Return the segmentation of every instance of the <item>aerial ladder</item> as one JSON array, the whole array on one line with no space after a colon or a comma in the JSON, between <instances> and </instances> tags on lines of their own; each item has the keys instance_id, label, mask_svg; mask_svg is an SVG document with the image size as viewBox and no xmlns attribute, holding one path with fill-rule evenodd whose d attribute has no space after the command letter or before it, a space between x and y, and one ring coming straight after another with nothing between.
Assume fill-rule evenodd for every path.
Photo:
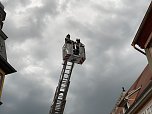
<instances>
[{"instance_id":1,"label":"aerial ladder","mask_svg":"<svg viewBox=\"0 0 152 114\"><path fill-rule=\"evenodd\" d=\"M78 64L82 64L85 60L86 59L85 52L85 48L84 43L83 45L80 41L80 39L76 39L76 41L74 41L70 39L70 35L68 34L65 39L65 43L62 48L63 56L63 64L62 64L63 66L60 77L58 85L56 88L56 89L53 101L52 102L51 108L50 109L49 114L63 114L66 102L66 98L70 83L70 80L73 68L74 68L74 64L76 63Z\"/></svg>"}]
</instances>

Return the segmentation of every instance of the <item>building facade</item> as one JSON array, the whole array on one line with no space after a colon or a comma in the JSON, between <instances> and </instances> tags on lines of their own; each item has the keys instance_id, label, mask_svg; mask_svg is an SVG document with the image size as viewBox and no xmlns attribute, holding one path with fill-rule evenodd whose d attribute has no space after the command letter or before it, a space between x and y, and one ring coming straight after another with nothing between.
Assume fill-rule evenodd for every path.
<instances>
[{"instance_id":1,"label":"building facade","mask_svg":"<svg viewBox=\"0 0 152 114\"><path fill-rule=\"evenodd\" d=\"M150 4L150 5L140 26L138 30L132 43L132 45L136 50L145 55L148 61L148 64L138 78L133 84L128 91L124 92L123 91L123 96L121 95L116 104L116 105L112 111L111 114L152 114L152 0Z\"/></svg>"},{"instance_id":2,"label":"building facade","mask_svg":"<svg viewBox=\"0 0 152 114\"><path fill-rule=\"evenodd\" d=\"M147 65L136 81L134 83L127 92L123 92L123 96L120 97L120 101L119 99L118 102L117 102L115 107L111 113L112 114L152 114L152 73L151 69L149 65Z\"/></svg>"},{"instance_id":3,"label":"building facade","mask_svg":"<svg viewBox=\"0 0 152 114\"><path fill-rule=\"evenodd\" d=\"M0 106L2 103L1 99L2 93L4 82L5 77L8 73L9 74L16 72L16 70L8 63L7 58L5 44L5 40L8 38L2 30L3 26L3 21L4 21L6 16L6 12L4 11L4 7L0 2Z\"/></svg>"}]
</instances>

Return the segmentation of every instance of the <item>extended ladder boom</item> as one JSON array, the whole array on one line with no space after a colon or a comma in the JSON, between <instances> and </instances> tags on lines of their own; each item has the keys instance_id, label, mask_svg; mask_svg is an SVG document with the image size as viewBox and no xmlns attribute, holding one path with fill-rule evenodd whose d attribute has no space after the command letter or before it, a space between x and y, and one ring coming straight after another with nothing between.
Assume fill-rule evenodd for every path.
<instances>
[{"instance_id":1,"label":"extended ladder boom","mask_svg":"<svg viewBox=\"0 0 152 114\"><path fill-rule=\"evenodd\" d=\"M76 39L76 42L70 39L70 35L68 34L65 39L65 43L62 48L63 56L63 62L64 60L63 66L60 77L58 85L56 89L56 90L52 104L50 109L49 114L63 114L66 102L66 98L70 83L70 80L72 72L74 65L74 63L81 64L85 61L86 57L85 56L85 48L84 43L83 45L80 41L80 39Z\"/></svg>"},{"instance_id":2,"label":"extended ladder boom","mask_svg":"<svg viewBox=\"0 0 152 114\"><path fill-rule=\"evenodd\" d=\"M63 66L60 77L58 85L56 89L55 95L53 101L49 114L63 114L63 113L65 106L66 102L66 98L70 82L70 79L72 71L74 66L74 62L70 62L64 61Z\"/></svg>"}]
</instances>

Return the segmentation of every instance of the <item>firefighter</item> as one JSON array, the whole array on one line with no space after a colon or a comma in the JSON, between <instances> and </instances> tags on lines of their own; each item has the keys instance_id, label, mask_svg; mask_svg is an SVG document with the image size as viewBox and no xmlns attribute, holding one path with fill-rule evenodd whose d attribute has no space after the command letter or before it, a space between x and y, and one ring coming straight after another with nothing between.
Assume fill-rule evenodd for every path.
<instances>
[{"instance_id":1,"label":"firefighter","mask_svg":"<svg viewBox=\"0 0 152 114\"><path fill-rule=\"evenodd\" d=\"M69 34L68 34L65 39L65 43L71 43L70 36Z\"/></svg>"},{"instance_id":2,"label":"firefighter","mask_svg":"<svg viewBox=\"0 0 152 114\"><path fill-rule=\"evenodd\" d=\"M76 39L75 48L75 52L74 53L75 55L79 55L79 49L80 43L80 39Z\"/></svg>"}]
</instances>

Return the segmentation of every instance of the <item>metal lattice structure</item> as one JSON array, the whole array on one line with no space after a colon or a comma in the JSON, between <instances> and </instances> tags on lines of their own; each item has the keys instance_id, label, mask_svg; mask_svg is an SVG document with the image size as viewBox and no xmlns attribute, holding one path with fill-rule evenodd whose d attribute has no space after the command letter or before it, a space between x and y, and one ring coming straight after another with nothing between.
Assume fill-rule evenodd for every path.
<instances>
[{"instance_id":1,"label":"metal lattice structure","mask_svg":"<svg viewBox=\"0 0 152 114\"><path fill-rule=\"evenodd\" d=\"M63 66L60 77L58 85L56 89L53 101L50 109L49 114L63 114L65 107L66 102L66 98L70 83L70 80L73 68L75 63L80 64L82 64L85 60L86 59L85 56L85 50L84 46L80 41L80 39L75 40L78 42L75 42L71 40L70 39L70 35L66 35L68 36L65 39L65 43L62 49L63 51L63 62L64 60Z\"/></svg>"},{"instance_id":2,"label":"metal lattice structure","mask_svg":"<svg viewBox=\"0 0 152 114\"><path fill-rule=\"evenodd\" d=\"M51 108L50 112L48 113L51 114L63 114L63 113L65 106L66 102L66 98L70 83L70 79L72 71L74 66L74 61L73 63L65 61L63 65L63 67L60 77L58 85L56 89L56 90L53 102Z\"/></svg>"}]
</instances>

